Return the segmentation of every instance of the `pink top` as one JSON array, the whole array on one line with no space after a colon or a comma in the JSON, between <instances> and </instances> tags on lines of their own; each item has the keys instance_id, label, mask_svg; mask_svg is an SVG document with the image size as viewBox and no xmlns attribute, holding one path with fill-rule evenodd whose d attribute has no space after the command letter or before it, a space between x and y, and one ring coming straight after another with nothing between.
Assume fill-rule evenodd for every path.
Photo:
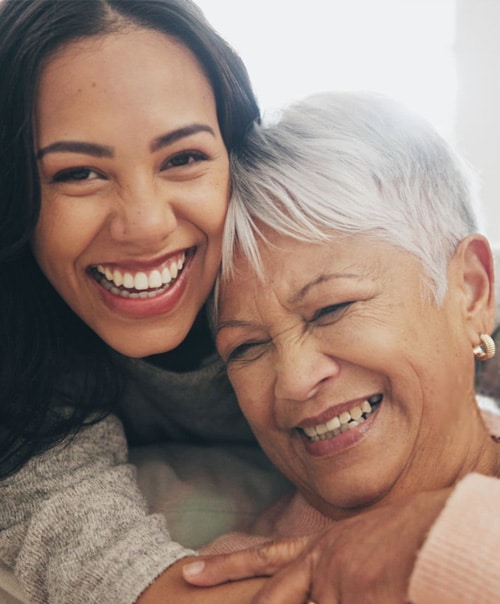
<instances>
[{"instance_id":1,"label":"pink top","mask_svg":"<svg viewBox=\"0 0 500 604\"><path fill-rule=\"evenodd\" d=\"M414 604L500 604L500 479L476 474L469 474L458 483L433 527L418 555L409 586L409 600ZM300 536L321 531L328 527L332 522L309 505L298 492L282 499L259 518L252 531L257 534L233 533L225 535L210 543L200 551L204 554L229 553L269 541L271 535L273 539ZM500 437L500 416L484 413L485 422L492 435Z\"/></svg>"}]
</instances>

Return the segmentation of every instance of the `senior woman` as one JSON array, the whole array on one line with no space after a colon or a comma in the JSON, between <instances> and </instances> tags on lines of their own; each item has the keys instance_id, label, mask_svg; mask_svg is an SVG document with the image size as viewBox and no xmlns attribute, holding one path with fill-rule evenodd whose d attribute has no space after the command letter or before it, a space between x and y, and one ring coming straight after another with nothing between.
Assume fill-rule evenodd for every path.
<instances>
[{"instance_id":1,"label":"senior woman","mask_svg":"<svg viewBox=\"0 0 500 604\"><path fill-rule=\"evenodd\" d=\"M486 360L495 353L491 336L494 320L493 265L489 244L478 232L473 210L474 194L467 171L449 147L426 123L389 100L375 96L334 93L315 96L286 110L276 124L254 128L233 163L234 195L226 228L225 259L215 302L216 341L241 407L266 454L297 487L297 493L270 511L248 535L232 534L204 550L208 553L234 551L268 539L315 534L300 562L279 573L266 585L257 602L300 604L308 600L324 604L396 603L497 602L500 594L500 520L497 513L500 500L500 419L479 410L474 391L475 359ZM198 584L260 571L272 574L291 553L276 543L252 558L247 553L187 566L183 575ZM292 554L301 544L288 542Z\"/></svg>"}]
</instances>

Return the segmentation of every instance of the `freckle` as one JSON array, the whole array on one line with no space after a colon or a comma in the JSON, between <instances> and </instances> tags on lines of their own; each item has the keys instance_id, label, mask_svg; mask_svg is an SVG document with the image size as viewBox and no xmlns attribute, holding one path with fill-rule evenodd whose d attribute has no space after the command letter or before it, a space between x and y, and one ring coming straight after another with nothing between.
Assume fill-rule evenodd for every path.
<instances>
[{"instance_id":1,"label":"freckle","mask_svg":"<svg viewBox=\"0 0 500 604\"><path fill-rule=\"evenodd\" d=\"M93 89L94 88L96 87L96 83L94 81L92 84Z\"/></svg>"}]
</instances>

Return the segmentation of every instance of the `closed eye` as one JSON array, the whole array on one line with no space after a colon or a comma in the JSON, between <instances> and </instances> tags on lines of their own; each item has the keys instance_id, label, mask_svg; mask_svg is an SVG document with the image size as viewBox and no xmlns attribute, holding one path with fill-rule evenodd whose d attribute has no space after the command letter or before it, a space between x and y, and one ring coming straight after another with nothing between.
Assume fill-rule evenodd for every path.
<instances>
[{"instance_id":1,"label":"closed eye","mask_svg":"<svg viewBox=\"0 0 500 604\"><path fill-rule=\"evenodd\" d=\"M226 363L228 363L239 361L248 362L256 360L264 353L270 340L264 341L253 341L245 342L233 348L227 356Z\"/></svg>"},{"instance_id":2,"label":"closed eye","mask_svg":"<svg viewBox=\"0 0 500 604\"><path fill-rule=\"evenodd\" d=\"M333 321L337 319L341 314L346 309L353 304L353 301L349 301L343 303L331 305L322 308L315 312L310 322L311 323L328 324Z\"/></svg>"}]
</instances>

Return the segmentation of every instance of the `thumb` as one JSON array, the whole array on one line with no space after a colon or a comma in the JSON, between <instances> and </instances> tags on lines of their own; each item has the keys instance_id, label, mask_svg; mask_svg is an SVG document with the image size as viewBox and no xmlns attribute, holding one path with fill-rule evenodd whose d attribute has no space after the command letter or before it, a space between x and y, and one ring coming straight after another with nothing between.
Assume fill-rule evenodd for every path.
<instances>
[{"instance_id":1,"label":"thumb","mask_svg":"<svg viewBox=\"0 0 500 604\"><path fill-rule=\"evenodd\" d=\"M183 577L188 583L199 586L212 586L231 581L261 576L271 576L278 570L295 559L311 541L309 537L296 538L270 542L257 547L228 554L216 555L185 564L182 569Z\"/></svg>"}]
</instances>

